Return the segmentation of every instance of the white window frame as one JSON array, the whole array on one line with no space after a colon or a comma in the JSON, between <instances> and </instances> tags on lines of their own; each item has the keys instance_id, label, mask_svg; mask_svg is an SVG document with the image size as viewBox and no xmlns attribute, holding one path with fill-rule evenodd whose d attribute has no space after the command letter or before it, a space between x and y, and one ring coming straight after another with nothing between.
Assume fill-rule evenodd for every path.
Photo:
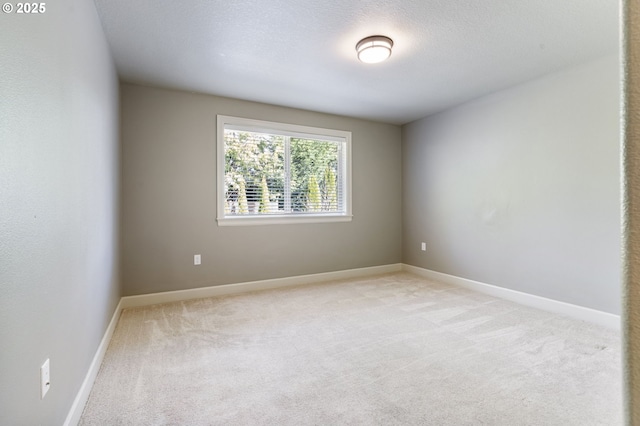
<instances>
[{"instance_id":1,"label":"white window frame","mask_svg":"<svg viewBox=\"0 0 640 426\"><path fill-rule=\"evenodd\" d=\"M351 132L347 131L320 128L221 115L217 115L217 220L218 226L285 224L334 222L348 222L352 220L352 184L351 161ZM343 175L341 179L342 184L343 200L345 208L345 212L299 213L265 215L225 216L225 167L224 132L227 125L252 131L260 131L287 136L292 136L313 139L335 140L344 141L345 160L342 169Z\"/></svg>"}]
</instances>

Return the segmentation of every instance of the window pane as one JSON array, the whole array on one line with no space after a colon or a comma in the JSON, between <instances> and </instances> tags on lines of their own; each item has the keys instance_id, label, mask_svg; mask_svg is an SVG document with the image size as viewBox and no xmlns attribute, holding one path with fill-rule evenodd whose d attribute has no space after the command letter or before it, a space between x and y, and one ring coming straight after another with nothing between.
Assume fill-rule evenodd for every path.
<instances>
[{"instance_id":1,"label":"window pane","mask_svg":"<svg viewBox=\"0 0 640 426\"><path fill-rule=\"evenodd\" d=\"M290 144L291 158L291 203L293 212L339 212L337 183L339 151L339 143L330 141L324 141L307 139L291 138Z\"/></svg>"},{"instance_id":2,"label":"window pane","mask_svg":"<svg viewBox=\"0 0 640 426\"><path fill-rule=\"evenodd\" d=\"M224 130L225 148L225 215L276 214L284 210L284 187L285 183L284 164L284 137L275 135L242 131L236 131Z\"/></svg>"}]
</instances>

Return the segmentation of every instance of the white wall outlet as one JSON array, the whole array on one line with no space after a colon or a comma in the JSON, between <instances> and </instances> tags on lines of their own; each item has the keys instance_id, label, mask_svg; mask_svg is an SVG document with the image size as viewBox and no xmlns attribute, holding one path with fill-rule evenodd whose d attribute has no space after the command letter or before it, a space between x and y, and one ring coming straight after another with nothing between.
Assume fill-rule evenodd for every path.
<instances>
[{"instance_id":1,"label":"white wall outlet","mask_svg":"<svg viewBox=\"0 0 640 426\"><path fill-rule=\"evenodd\" d=\"M40 368L41 390L41 399L43 399L49 390L51 385L50 380L50 362L48 358Z\"/></svg>"},{"instance_id":2,"label":"white wall outlet","mask_svg":"<svg viewBox=\"0 0 640 426\"><path fill-rule=\"evenodd\" d=\"M422 251L426 251L426 242L422 242L421 245L421 249Z\"/></svg>"},{"instance_id":3,"label":"white wall outlet","mask_svg":"<svg viewBox=\"0 0 640 426\"><path fill-rule=\"evenodd\" d=\"M200 254L196 254L195 256L194 254L194 265L200 265L201 263L201 256Z\"/></svg>"}]
</instances>

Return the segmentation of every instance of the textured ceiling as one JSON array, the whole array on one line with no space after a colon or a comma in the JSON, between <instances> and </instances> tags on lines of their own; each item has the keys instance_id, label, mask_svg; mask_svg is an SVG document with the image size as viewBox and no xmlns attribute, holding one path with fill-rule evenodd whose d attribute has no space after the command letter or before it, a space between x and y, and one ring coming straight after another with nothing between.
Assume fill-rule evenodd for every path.
<instances>
[{"instance_id":1,"label":"textured ceiling","mask_svg":"<svg viewBox=\"0 0 640 426\"><path fill-rule=\"evenodd\" d=\"M400 124L414 120L478 96L569 66L618 52L618 0L402 0L370 1L326 0L201 0L179 1L157 0L95 0L121 79L125 81L180 89ZM393 54L387 62L374 65L361 64L356 58L355 45L362 37L384 34L394 40Z\"/></svg>"}]
</instances>

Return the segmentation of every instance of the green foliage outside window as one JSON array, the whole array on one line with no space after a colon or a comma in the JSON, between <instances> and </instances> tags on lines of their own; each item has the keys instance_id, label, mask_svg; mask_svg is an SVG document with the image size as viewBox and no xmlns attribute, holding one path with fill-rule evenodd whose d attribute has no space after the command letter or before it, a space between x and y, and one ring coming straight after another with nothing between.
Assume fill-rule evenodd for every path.
<instances>
[{"instance_id":1,"label":"green foliage outside window","mask_svg":"<svg viewBox=\"0 0 640 426\"><path fill-rule=\"evenodd\" d=\"M242 131L225 130L225 213L234 215L321 212L338 212L337 172L339 165L340 148L338 142L305 139ZM286 168L287 147L290 160L287 177Z\"/></svg>"}]
</instances>

